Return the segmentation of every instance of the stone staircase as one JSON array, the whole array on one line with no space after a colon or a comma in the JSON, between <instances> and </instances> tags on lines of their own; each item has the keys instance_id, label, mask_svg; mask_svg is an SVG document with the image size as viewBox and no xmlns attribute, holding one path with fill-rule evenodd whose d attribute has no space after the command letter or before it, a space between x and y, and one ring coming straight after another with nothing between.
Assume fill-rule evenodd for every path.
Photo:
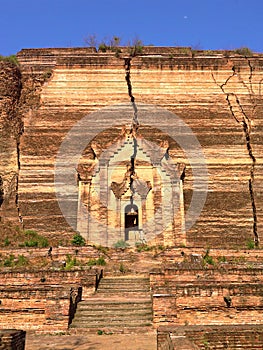
<instances>
[{"instance_id":1,"label":"stone staircase","mask_svg":"<svg viewBox=\"0 0 263 350\"><path fill-rule=\"evenodd\" d=\"M95 333L125 333L146 331L152 329L152 303L150 289L149 278L133 276L128 277L106 277L101 280L98 289L93 295L78 303L76 314L70 327L70 333L88 332Z\"/></svg>"}]
</instances>

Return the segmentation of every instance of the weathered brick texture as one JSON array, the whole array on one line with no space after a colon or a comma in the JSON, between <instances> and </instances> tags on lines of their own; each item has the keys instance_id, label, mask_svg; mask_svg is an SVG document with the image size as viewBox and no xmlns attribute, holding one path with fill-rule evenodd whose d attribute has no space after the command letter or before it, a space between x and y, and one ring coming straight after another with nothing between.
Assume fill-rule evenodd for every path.
<instances>
[{"instance_id":1,"label":"weathered brick texture","mask_svg":"<svg viewBox=\"0 0 263 350\"><path fill-rule=\"evenodd\" d=\"M46 271L24 272L0 272L0 328L11 328L15 327L19 329L32 330L39 332L51 332L66 331L74 316L77 304L82 299L82 286L87 292L95 290L97 277L96 272L82 271Z\"/></svg>"},{"instance_id":2,"label":"weathered brick texture","mask_svg":"<svg viewBox=\"0 0 263 350\"><path fill-rule=\"evenodd\" d=\"M11 329L0 330L0 349L3 350L24 350L25 348L25 342L26 332L21 330Z\"/></svg>"},{"instance_id":3,"label":"weathered brick texture","mask_svg":"<svg viewBox=\"0 0 263 350\"><path fill-rule=\"evenodd\" d=\"M262 268L252 269L214 269L204 268L202 269L183 270L175 269L166 269L162 272L156 272L151 274L151 286L153 293L153 305L154 321L157 326L170 323L180 325L188 324L193 325L205 325L209 324L213 325L236 324L262 324L262 315L263 303L262 296L263 292L262 281Z\"/></svg>"},{"instance_id":4,"label":"weathered brick texture","mask_svg":"<svg viewBox=\"0 0 263 350\"><path fill-rule=\"evenodd\" d=\"M141 55L131 59L130 74L133 94L138 104L138 115L140 119L140 103L146 103L174 113L189 125L201 145L207 162L209 177L209 190L204 208L196 224L187 232L186 245L204 247L244 247L249 239L254 239L257 234L261 239L263 211L261 207L262 187L262 109L261 86L263 67L262 55L256 54L248 59L232 52L193 52L188 48L184 50L173 48L145 48ZM22 50L18 55L21 66L23 80L31 79L34 75L43 74L49 76L41 89L37 89L40 103L24 115L24 132L20 143L19 204L25 227L48 233L69 232L70 228L61 214L54 189L54 164L58 150L63 139L74 124L85 116L106 106L130 102L125 79L125 59L127 52L116 58L113 52L97 53L88 49L42 49ZM184 190L185 210L189 207L193 190L191 167L178 147L171 145L170 152L175 159L186 163ZM151 129L144 131L149 140L161 141L156 130ZM101 140L108 145L116 130L112 129L101 135ZM153 117L160 120L160 130L166 123L161 114ZM171 244L176 241L168 231L166 243Z\"/></svg>"}]
</instances>

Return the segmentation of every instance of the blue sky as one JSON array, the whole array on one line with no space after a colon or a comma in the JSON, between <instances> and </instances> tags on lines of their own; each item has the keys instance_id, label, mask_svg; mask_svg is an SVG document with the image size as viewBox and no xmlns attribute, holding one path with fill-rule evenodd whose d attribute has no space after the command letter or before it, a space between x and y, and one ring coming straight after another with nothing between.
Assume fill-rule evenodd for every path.
<instances>
[{"instance_id":1,"label":"blue sky","mask_svg":"<svg viewBox=\"0 0 263 350\"><path fill-rule=\"evenodd\" d=\"M91 34L97 34L98 40L115 35L121 37L124 43L138 36L145 44L153 44L157 46L189 46L202 49L232 49L242 47L247 47L256 52L263 52L263 0L10 0L0 0L0 54L5 55L14 54L23 48L60 47L68 47L85 46L84 38Z\"/></svg>"}]
</instances>

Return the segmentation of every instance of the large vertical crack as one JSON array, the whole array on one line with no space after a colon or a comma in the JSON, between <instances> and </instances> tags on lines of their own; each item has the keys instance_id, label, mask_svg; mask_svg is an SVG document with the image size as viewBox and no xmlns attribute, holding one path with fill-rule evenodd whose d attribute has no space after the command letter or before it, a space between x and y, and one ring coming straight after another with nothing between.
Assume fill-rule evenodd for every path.
<instances>
[{"instance_id":1,"label":"large vertical crack","mask_svg":"<svg viewBox=\"0 0 263 350\"><path fill-rule=\"evenodd\" d=\"M252 147L251 145L250 132L246 123L243 122L243 128L246 139L247 148L249 155L250 158L252 162L250 170L249 189L250 196L252 209L253 213L253 229L255 244L257 248L259 245L259 239L257 229L257 213L255 200L254 193L254 174L255 170L256 160L255 155L254 157Z\"/></svg>"},{"instance_id":2,"label":"large vertical crack","mask_svg":"<svg viewBox=\"0 0 263 350\"><path fill-rule=\"evenodd\" d=\"M252 107L252 116L254 115L257 105L255 95L256 97L253 87L253 81L252 83L253 78L253 74L254 68L249 58L245 56L245 58L247 61L248 66L249 70L248 84L243 80L241 75L237 73L237 76L241 84L247 89L250 100Z\"/></svg>"},{"instance_id":3,"label":"large vertical crack","mask_svg":"<svg viewBox=\"0 0 263 350\"><path fill-rule=\"evenodd\" d=\"M128 94L133 107L134 113L132 127L136 129L134 130L137 130L139 125L138 118L138 110L135 101L135 97L133 96L131 78L130 79L131 62L132 58L130 57L126 58L125 59L125 79L127 83L128 90Z\"/></svg>"},{"instance_id":4,"label":"large vertical crack","mask_svg":"<svg viewBox=\"0 0 263 350\"><path fill-rule=\"evenodd\" d=\"M137 147L138 147L137 143L136 134L139 126L138 115L138 111L137 106L135 102L135 97L133 96L131 78L130 73L131 67L131 63L132 57L127 57L129 58L125 58L125 65L124 63L125 69L125 79L127 84L129 97L132 104L134 113L133 114L133 118L131 128L131 133L133 137L133 153L130 158L130 162L131 162L129 170L130 174L130 179L131 201L131 205L133 205L133 199L135 192L135 190L133 186L133 182L135 175L135 161L137 153Z\"/></svg>"},{"instance_id":5,"label":"large vertical crack","mask_svg":"<svg viewBox=\"0 0 263 350\"><path fill-rule=\"evenodd\" d=\"M259 245L259 239L257 227L257 210L255 201L254 188L254 176L256 163L256 159L253 153L253 149L251 143L251 121L249 117L245 111L238 97L235 93L231 92L226 92L225 87L232 77L237 76L239 80L243 85L247 87L253 108L252 113L254 113L256 108L252 83L253 72L253 68L250 61L248 59L248 63L250 71L249 81L250 87L247 86L239 74L237 74L233 66L233 72L226 80L222 85L218 84L212 72L212 77L217 86L218 86L226 97L226 100L231 114L235 120L242 128L243 133L245 137L248 155L251 161L250 172L250 177L248 182L248 186L253 216L253 231L255 246L258 247Z\"/></svg>"},{"instance_id":6,"label":"large vertical crack","mask_svg":"<svg viewBox=\"0 0 263 350\"><path fill-rule=\"evenodd\" d=\"M250 88L250 92L252 96L255 96L254 90L253 89L253 85L252 81L254 68L252 65L251 61L247 58L248 65L250 70L249 81Z\"/></svg>"}]
</instances>

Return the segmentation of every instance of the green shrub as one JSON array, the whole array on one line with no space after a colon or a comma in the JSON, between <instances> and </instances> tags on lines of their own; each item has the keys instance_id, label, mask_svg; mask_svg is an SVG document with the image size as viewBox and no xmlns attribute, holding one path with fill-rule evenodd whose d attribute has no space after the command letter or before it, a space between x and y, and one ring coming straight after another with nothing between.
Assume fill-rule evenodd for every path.
<instances>
[{"instance_id":1,"label":"green shrub","mask_svg":"<svg viewBox=\"0 0 263 350\"><path fill-rule=\"evenodd\" d=\"M202 52L206 55L210 55L214 54L214 51L212 50L205 50Z\"/></svg>"},{"instance_id":2,"label":"green shrub","mask_svg":"<svg viewBox=\"0 0 263 350\"><path fill-rule=\"evenodd\" d=\"M254 240L250 239L249 239L246 245L248 249L255 249L255 244Z\"/></svg>"},{"instance_id":3,"label":"green shrub","mask_svg":"<svg viewBox=\"0 0 263 350\"><path fill-rule=\"evenodd\" d=\"M21 267L26 265L30 262L29 261L24 255L20 255L17 257L16 257L12 254L10 255L0 262L0 266L1 265L5 267Z\"/></svg>"},{"instance_id":4,"label":"green shrub","mask_svg":"<svg viewBox=\"0 0 263 350\"><path fill-rule=\"evenodd\" d=\"M226 257L224 256L219 256L218 258L218 262L221 263L225 263L226 261Z\"/></svg>"},{"instance_id":5,"label":"green shrub","mask_svg":"<svg viewBox=\"0 0 263 350\"><path fill-rule=\"evenodd\" d=\"M106 255L107 255L109 248L108 247L104 247L100 245L98 246L94 246L94 248L95 248L99 251Z\"/></svg>"},{"instance_id":6,"label":"green shrub","mask_svg":"<svg viewBox=\"0 0 263 350\"><path fill-rule=\"evenodd\" d=\"M108 47L105 43L101 43L99 46L99 51L104 52L105 52L109 49L109 45Z\"/></svg>"},{"instance_id":7,"label":"green shrub","mask_svg":"<svg viewBox=\"0 0 263 350\"><path fill-rule=\"evenodd\" d=\"M234 52L240 55L245 56L253 56L253 52L247 47L243 47L236 49Z\"/></svg>"},{"instance_id":8,"label":"green shrub","mask_svg":"<svg viewBox=\"0 0 263 350\"><path fill-rule=\"evenodd\" d=\"M87 263L88 266L95 266L97 264L97 260L95 259L89 259Z\"/></svg>"},{"instance_id":9,"label":"green shrub","mask_svg":"<svg viewBox=\"0 0 263 350\"><path fill-rule=\"evenodd\" d=\"M113 50L115 53L115 57L119 58L121 53L122 52L120 48L114 48L114 50Z\"/></svg>"},{"instance_id":10,"label":"green shrub","mask_svg":"<svg viewBox=\"0 0 263 350\"><path fill-rule=\"evenodd\" d=\"M15 257L12 253L8 258L6 258L3 264L5 267L13 267L14 265L14 261Z\"/></svg>"},{"instance_id":11,"label":"green shrub","mask_svg":"<svg viewBox=\"0 0 263 350\"><path fill-rule=\"evenodd\" d=\"M126 268L124 267L123 263L121 263L119 269L119 270L121 273L125 273L126 272Z\"/></svg>"},{"instance_id":12,"label":"green shrub","mask_svg":"<svg viewBox=\"0 0 263 350\"><path fill-rule=\"evenodd\" d=\"M78 246L84 246L86 242L84 238L78 233L76 233L76 235L75 233L71 242L73 245Z\"/></svg>"},{"instance_id":13,"label":"green shrub","mask_svg":"<svg viewBox=\"0 0 263 350\"><path fill-rule=\"evenodd\" d=\"M72 258L72 256L68 254L66 258L66 264L65 268L66 270L70 270L72 267L77 266L80 264L77 261L76 257Z\"/></svg>"},{"instance_id":14,"label":"green shrub","mask_svg":"<svg viewBox=\"0 0 263 350\"><path fill-rule=\"evenodd\" d=\"M89 261L87 263L88 266L96 266L94 265L100 266L104 266L106 265L106 261L105 261L104 257L100 257L97 259L89 259Z\"/></svg>"},{"instance_id":15,"label":"green shrub","mask_svg":"<svg viewBox=\"0 0 263 350\"><path fill-rule=\"evenodd\" d=\"M4 56L0 55L0 61L5 61L10 62L16 65L19 65L19 61L18 63L17 57L16 55Z\"/></svg>"},{"instance_id":16,"label":"green shrub","mask_svg":"<svg viewBox=\"0 0 263 350\"><path fill-rule=\"evenodd\" d=\"M39 236L38 239L38 246L41 248L45 248L49 246L49 243L47 238L45 237Z\"/></svg>"},{"instance_id":17,"label":"green shrub","mask_svg":"<svg viewBox=\"0 0 263 350\"><path fill-rule=\"evenodd\" d=\"M47 238L40 235L34 230L27 230L23 233L30 238L24 242L24 245L28 247L36 247L45 248L49 246L49 243Z\"/></svg>"},{"instance_id":18,"label":"green shrub","mask_svg":"<svg viewBox=\"0 0 263 350\"><path fill-rule=\"evenodd\" d=\"M203 261L204 265L207 264L211 265L215 265L215 263L213 259L209 254L209 249L207 249L205 254L203 258Z\"/></svg>"},{"instance_id":19,"label":"green shrub","mask_svg":"<svg viewBox=\"0 0 263 350\"><path fill-rule=\"evenodd\" d=\"M4 246L9 246L11 243L8 237L7 236L4 240Z\"/></svg>"},{"instance_id":20,"label":"green shrub","mask_svg":"<svg viewBox=\"0 0 263 350\"><path fill-rule=\"evenodd\" d=\"M17 266L24 266L28 264L29 262L29 260L23 255L19 255L16 263Z\"/></svg>"},{"instance_id":21,"label":"green shrub","mask_svg":"<svg viewBox=\"0 0 263 350\"><path fill-rule=\"evenodd\" d=\"M24 242L25 246L28 247L38 247L38 241L34 239L30 239L30 240Z\"/></svg>"},{"instance_id":22,"label":"green shrub","mask_svg":"<svg viewBox=\"0 0 263 350\"><path fill-rule=\"evenodd\" d=\"M26 236L30 236L31 238L39 236L38 235L38 233L34 230L25 230L24 232Z\"/></svg>"},{"instance_id":23,"label":"green shrub","mask_svg":"<svg viewBox=\"0 0 263 350\"><path fill-rule=\"evenodd\" d=\"M139 39L135 38L132 43L132 44L127 46L129 46L129 51L130 55L134 57L135 56L141 54L143 51L144 45L143 47L143 42Z\"/></svg>"},{"instance_id":24,"label":"green shrub","mask_svg":"<svg viewBox=\"0 0 263 350\"><path fill-rule=\"evenodd\" d=\"M205 349L209 350L207 349L209 349L209 342L206 340L203 341L203 342Z\"/></svg>"},{"instance_id":25,"label":"green shrub","mask_svg":"<svg viewBox=\"0 0 263 350\"><path fill-rule=\"evenodd\" d=\"M130 246L129 245L129 244L123 240L120 240L116 242L113 247L116 248L120 248L124 249Z\"/></svg>"},{"instance_id":26,"label":"green shrub","mask_svg":"<svg viewBox=\"0 0 263 350\"><path fill-rule=\"evenodd\" d=\"M97 260L97 265L101 266L105 266L106 265L106 261L105 261L104 257L99 257Z\"/></svg>"},{"instance_id":27,"label":"green shrub","mask_svg":"<svg viewBox=\"0 0 263 350\"><path fill-rule=\"evenodd\" d=\"M135 245L136 245L137 252L148 251L154 250L153 249L153 247L151 247L144 243L137 242Z\"/></svg>"},{"instance_id":28,"label":"green shrub","mask_svg":"<svg viewBox=\"0 0 263 350\"><path fill-rule=\"evenodd\" d=\"M204 262L210 265L215 265L215 263L212 257L211 256L207 256L205 260L204 258Z\"/></svg>"}]
</instances>

